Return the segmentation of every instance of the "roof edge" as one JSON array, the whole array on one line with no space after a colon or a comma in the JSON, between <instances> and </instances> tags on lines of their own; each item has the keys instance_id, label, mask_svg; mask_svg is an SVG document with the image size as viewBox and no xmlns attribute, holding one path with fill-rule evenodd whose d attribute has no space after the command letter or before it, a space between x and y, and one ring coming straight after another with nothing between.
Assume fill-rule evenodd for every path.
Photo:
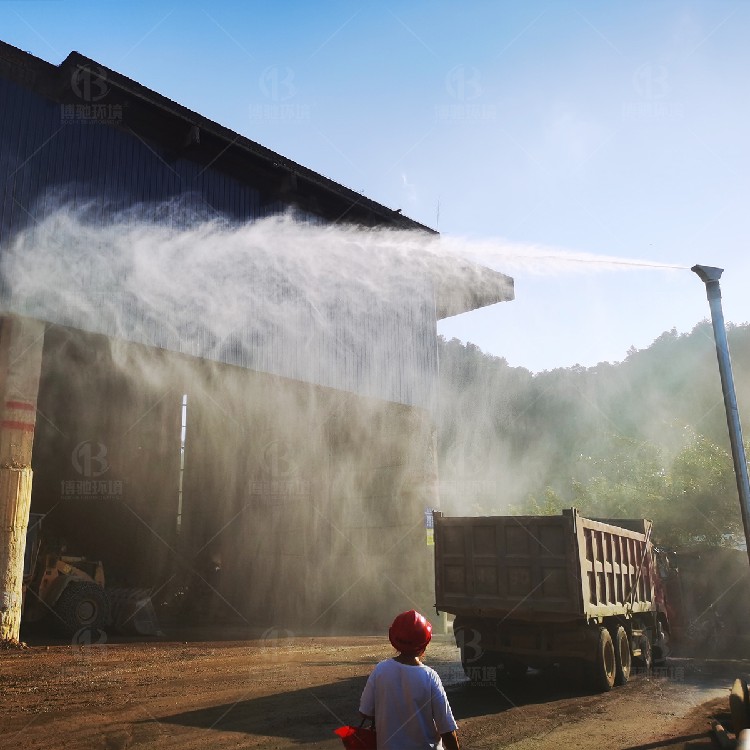
<instances>
[{"instance_id":1,"label":"roof edge","mask_svg":"<svg viewBox=\"0 0 750 750\"><path fill-rule=\"evenodd\" d=\"M438 234L435 230L402 214L400 209L392 209L370 198L288 158L186 107L118 72L76 51L71 51L59 65L55 65L0 40L0 71L22 85L28 86L47 98L59 99L59 80L69 80L83 68L105 79L107 84L184 122L186 126L196 127L227 143L226 151L239 149L264 162L271 168L283 170L295 178L300 178L319 189L350 204L350 210L355 207L369 212L392 228ZM339 220L346 218L347 210Z\"/></svg>"}]
</instances>

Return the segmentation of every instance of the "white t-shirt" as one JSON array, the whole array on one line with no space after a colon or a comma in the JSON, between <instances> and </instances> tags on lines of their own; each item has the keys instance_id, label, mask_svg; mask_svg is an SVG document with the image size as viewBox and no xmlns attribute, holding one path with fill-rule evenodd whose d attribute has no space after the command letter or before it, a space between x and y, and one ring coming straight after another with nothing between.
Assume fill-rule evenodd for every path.
<instances>
[{"instance_id":1,"label":"white t-shirt","mask_svg":"<svg viewBox=\"0 0 750 750\"><path fill-rule=\"evenodd\" d=\"M378 750L430 750L443 747L439 735L458 729L439 675L427 665L404 665L391 658L377 664L367 681L360 702L360 712L369 716L374 716L377 735Z\"/></svg>"}]
</instances>

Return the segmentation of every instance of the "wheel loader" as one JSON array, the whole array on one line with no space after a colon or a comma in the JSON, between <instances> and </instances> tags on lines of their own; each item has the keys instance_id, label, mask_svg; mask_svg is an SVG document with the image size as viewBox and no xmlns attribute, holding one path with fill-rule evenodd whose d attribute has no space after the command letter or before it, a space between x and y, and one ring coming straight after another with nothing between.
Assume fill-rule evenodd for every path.
<instances>
[{"instance_id":1,"label":"wheel loader","mask_svg":"<svg viewBox=\"0 0 750 750\"><path fill-rule=\"evenodd\" d=\"M149 591L145 589L105 589L104 563L79 556L65 554L45 541L41 532L43 514L30 514L24 560L22 621L26 623L45 621L59 633L70 637L82 630L104 631L110 628L121 633L140 635L160 635Z\"/></svg>"}]
</instances>

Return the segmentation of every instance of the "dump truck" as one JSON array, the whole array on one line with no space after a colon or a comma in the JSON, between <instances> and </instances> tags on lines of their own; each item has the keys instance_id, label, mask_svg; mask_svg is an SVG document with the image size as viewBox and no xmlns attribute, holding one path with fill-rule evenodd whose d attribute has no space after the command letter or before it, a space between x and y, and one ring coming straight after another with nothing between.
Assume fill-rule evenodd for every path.
<instances>
[{"instance_id":1,"label":"dump truck","mask_svg":"<svg viewBox=\"0 0 750 750\"><path fill-rule=\"evenodd\" d=\"M666 656L669 621L651 538L652 524L646 520L598 520L585 518L574 508L555 516L448 517L439 512L433 513L434 527L436 610L454 615L454 633L465 673L473 681L492 679L504 674L517 679L526 674L528 667L543 668L557 664L582 666L595 687L604 692L627 682L634 664L646 670Z\"/></svg>"},{"instance_id":2,"label":"dump truck","mask_svg":"<svg viewBox=\"0 0 750 750\"><path fill-rule=\"evenodd\" d=\"M160 635L149 591L145 589L105 589L104 565L101 561L64 553L48 542L41 533L44 514L31 514L27 529L23 577L22 622L27 623L46 621L59 633L66 636L73 636L83 631L103 631L110 628L122 633L138 635Z\"/></svg>"}]
</instances>

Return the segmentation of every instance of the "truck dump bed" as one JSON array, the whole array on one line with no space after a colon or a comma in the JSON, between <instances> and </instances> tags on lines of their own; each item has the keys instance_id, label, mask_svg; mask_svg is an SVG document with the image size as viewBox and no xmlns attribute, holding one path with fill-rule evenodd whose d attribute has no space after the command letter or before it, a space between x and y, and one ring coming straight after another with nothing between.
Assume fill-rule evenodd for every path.
<instances>
[{"instance_id":1,"label":"truck dump bed","mask_svg":"<svg viewBox=\"0 0 750 750\"><path fill-rule=\"evenodd\" d=\"M655 608L649 521L623 521L629 529L582 517L573 509L556 516L443 517L438 511L434 515L436 606L438 610L460 615L501 616L519 620L565 620L608 616L650 611Z\"/></svg>"}]
</instances>

